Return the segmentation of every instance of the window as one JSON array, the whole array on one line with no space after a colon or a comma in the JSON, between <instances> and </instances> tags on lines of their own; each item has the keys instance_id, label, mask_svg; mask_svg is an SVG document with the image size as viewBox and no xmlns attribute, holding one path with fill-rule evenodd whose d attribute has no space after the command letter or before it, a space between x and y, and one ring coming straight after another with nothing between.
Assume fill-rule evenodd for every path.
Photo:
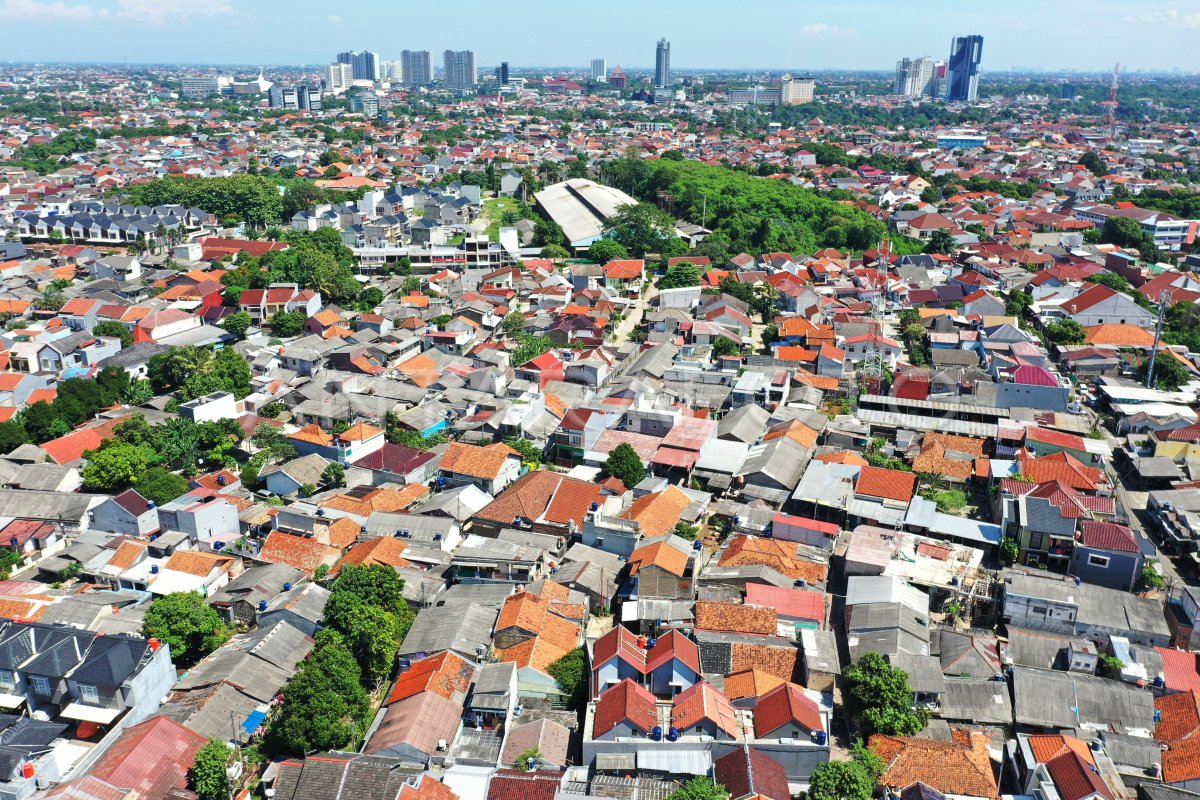
<instances>
[{"instance_id":1,"label":"window","mask_svg":"<svg viewBox=\"0 0 1200 800\"><path fill-rule=\"evenodd\" d=\"M45 677L41 676L31 676L30 680L34 690L37 695L48 696L52 694L49 680Z\"/></svg>"},{"instance_id":2,"label":"window","mask_svg":"<svg viewBox=\"0 0 1200 800\"><path fill-rule=\"evenodd\" d=\"M1105 556L1101 556L1094 554L1088 554L1088 565L1105 568L1109 567L1110 558Z\"/></svg>"},{"instance_id":3,"label":"window","mask_svg":"<svg viewBox=\"0 0 1200 800\"><path fill-rule=\"evenodd\" d=\"M15 688L15 676L13 672L8 670L0 670L0 687L7 689L11 689Z\"/></svg>"},{"instance_id":4,"label":"window","mask_svg":"<svg viewBox=\"0 0 1200 800\"><path fill-rule=\"evenodd\" d=\"M1047 610L1047 607L1034 605L1031 608L1032 613L1037 614L1046 614Z\"/></svg>"},{"instance_id":5,"label":"window","mask_svg":"<svg viewBox=\"0 0 1200 800\"><path fill-rule=\"evenodd\" d=\"M92 704L99 704L99 696L97 687L92 685L78 684L77 686L80 700L85 703Z\"/></svg>"}]
</instances>

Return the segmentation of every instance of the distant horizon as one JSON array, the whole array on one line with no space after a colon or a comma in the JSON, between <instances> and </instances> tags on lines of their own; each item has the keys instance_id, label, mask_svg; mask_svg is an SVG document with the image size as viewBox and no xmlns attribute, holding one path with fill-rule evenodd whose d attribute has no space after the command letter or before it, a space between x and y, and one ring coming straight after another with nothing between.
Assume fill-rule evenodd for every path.
<instances>
[{"instance_id":1,"label":"distant horizon","mask_svg":"<svg viewBox=\"0 0 1200 800\"><path fill-rule=\"evenodd\" d=\"M954 35L983 35L982 70L995 73L1018 71L1102 73L1118 58L1133 73L1197 72L1193 41L1200 28L1200 10L1194 0L1012 0L1002 11L982 3L947 9L912 9L881 0L847 0L835 5L803 0L743 0L735 10L713 0L651 4L612 0L601 9L566 6L546 0L524 0L518 9L498 9L479 0L465 0L452 10L424 5L400 8L379 0L361 0L336 6L307 0L0 0L0 21L9 63L102 63L128 65L326 64L343 50L371 50L392 61L405 49L431 51L439 62L444 49L474 49L479 64L526 61L587 66L593 57L641 71L652 66L656 41L662 36L672 43L672 66L681 71L704 69L705 61L723 61L727 70L795 70L794 62L821 64L821 70L889 70L900 58L926 55L945 61ZM1095 47L1101 41L1118 45L1112 48Z\"/></svg>"},{"instance_id":2,"label":"distant horizon","mask_svg":"<svg viewBox=\"0 0 1200 800\"><path fill-rule=\"evenodd\" d=\"M327 66L325 62L299 63L273 62L129 61L0 59L0 66L8 67L59 66L82 66L148 68L154 67L173 68L197 67L247 70L294 69L320 70ZM726 67L718 66L694 67L672 64L672 73L677 76L695 74L726 73L752 73L808 75L851 74L890 76L894 71L893 67L868 68L812 67ZM980 69L981 80L990 76L1011 76L1016 75L1101 77L1107 79L1112 75L1112 69L1054 69L1030 67L1012 67L1005 69ZM1175 77L1200 76L1200 69L1164 68L1128 69L1122 64L1120 74ZM517 64L509 61L510 71L571 71L585 73L590 72L590 65ZM654 73L654 65L629 65L611 62L608 69L619 66L625 71ZM477 70L481 73L498 66L502 62L488 63L478 62ZM441 72L441 64L433 64L434 72Z\"/></svg>"}]
</instances>

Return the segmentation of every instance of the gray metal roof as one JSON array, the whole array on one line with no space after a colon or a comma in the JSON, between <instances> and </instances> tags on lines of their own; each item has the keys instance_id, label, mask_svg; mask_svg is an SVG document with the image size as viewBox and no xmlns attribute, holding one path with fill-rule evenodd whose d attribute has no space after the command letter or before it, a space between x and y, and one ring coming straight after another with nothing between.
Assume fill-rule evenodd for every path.
<instances>
[{"instance_id":1,"label":"gray metal roof","mask_svg":"<svg viewBox=\"0 0 1200 800\"><path fill-rule=\"evenodd\" d=\"M466 605L456 605L426 609L419 612L400 649L400 655L413 656L419 653L434 654L447 650L451 650L472 660L476 657L479 647L486 649L490 643L493 629L498 613L495 609L470 603Z\"/></svg>"},{"instance_id":2,"label":"gray metal roof","mask_svg":"<svg viewBox=\"0 0 1200 800\"><path fill-rule=\"evenodd\" d=\"M1152 731L1154 727L1153 697L1150 692L1118 681L1075 673L1015 667L1012 676L1015 723L1037 727L1066 730L1084 727L1111 728L1119 732Z\"/></svg>"},{"instance_id":3,"label":"gray metal roof","mask_svg":"<svg viewBox=\"0 0 1200 800\"><path fill-rule=\"evenodd\" d=\"M893 654L888 657L889 663L905 672L908 676L910 686L914 692L939 694L946 690L946 681L942 673L939 660L933 656L923 655Z\"/></svg>"},{"instance_id":4,"label":"gray metal roof","mask_svg":"<svg viewBox=\"0 0 1200 800\"><path fill-rule=\"evenodd\" d=\"M969 679L953 678L945 680L940 705L939 715L946 720L965 721L982 724L1012 725L1013 711L1007 682L990 679Z\"/></svg>"}]
</instances>

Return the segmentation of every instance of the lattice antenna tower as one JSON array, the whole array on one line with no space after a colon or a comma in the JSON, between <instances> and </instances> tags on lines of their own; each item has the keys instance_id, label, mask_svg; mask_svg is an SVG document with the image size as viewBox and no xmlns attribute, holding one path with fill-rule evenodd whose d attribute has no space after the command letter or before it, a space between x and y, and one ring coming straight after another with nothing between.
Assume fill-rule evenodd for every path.
<instances>
[{"instance_id":1,"label":"lattice antenna tower","mask_svg":"<svg viewBox=\"0 0 1200 800\"><path fill-rule=\"evenodd\" d=\"M886 302L885 293L887 288L890 250L890 241L884 238L880 245L875 263L874 294L867 342L861 369L864 379L870 384L869 391L878 394L881 389L883 355L879 340L882 334Z\"/></svg>"}]
</instances>

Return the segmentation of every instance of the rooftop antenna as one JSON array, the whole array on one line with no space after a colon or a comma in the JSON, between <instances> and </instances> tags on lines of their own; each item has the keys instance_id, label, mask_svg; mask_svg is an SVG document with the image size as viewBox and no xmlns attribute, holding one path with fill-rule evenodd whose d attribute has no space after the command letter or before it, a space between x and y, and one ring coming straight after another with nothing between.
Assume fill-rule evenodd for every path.
<instances>
[{"instance_id":1,"label":"rooftop antenna","mask_svg":"<svg viewBox=\"0 0 1200 800\"><path fill-rule=\"evenodd\" d=\"M883 357L880 339L882 335L886 300L884 296L887 287L889 263L890 243L889 239L883 239L878 249L875 263L874 284L875 293L872 301L871 318L863 361L860 368L864 379L868 385L868 393L878 394L882 391Z\"/></svg>"},{"instance_id":2,"label":"rooftop antenna","mask_svg":"<svg viewBox=\"0 0 1200 800\"><path fill-rule=\"evenodd\" d=\"M1118 61L1114 66L1110 90L1109 99L1100 104L1106 106L1108 111L1107 116L1107 123L1110 131L1111 141L1117 140L1117 126L1115 112L1118 105L1117 94L1118 96L1119 74L1120 65Z\"/></svg>"}]
</instances>

